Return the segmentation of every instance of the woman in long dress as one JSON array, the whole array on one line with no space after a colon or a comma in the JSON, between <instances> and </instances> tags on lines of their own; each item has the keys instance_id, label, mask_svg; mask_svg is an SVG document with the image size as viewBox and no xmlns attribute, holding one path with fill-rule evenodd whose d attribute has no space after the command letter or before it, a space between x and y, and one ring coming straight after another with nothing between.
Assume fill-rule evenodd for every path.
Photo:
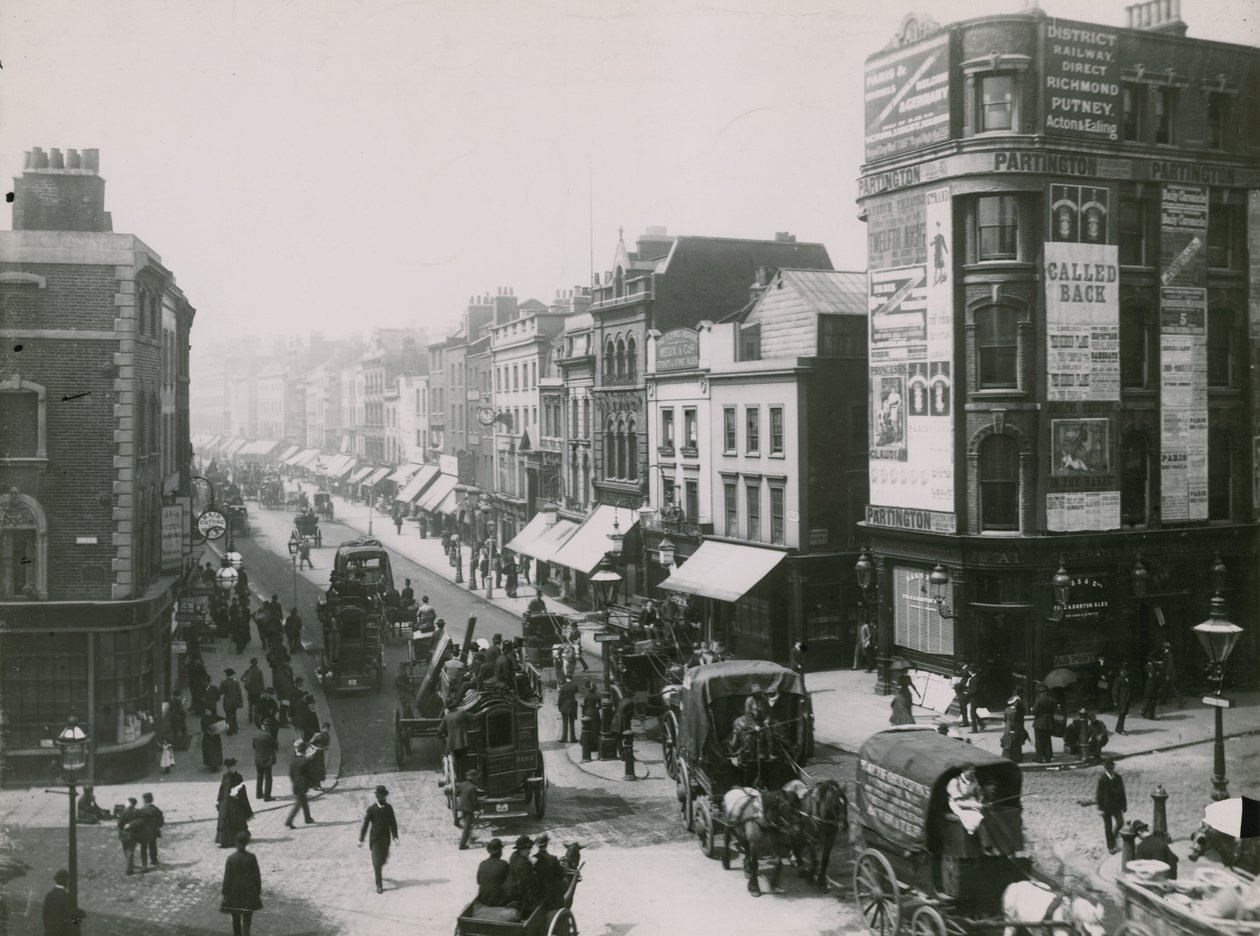
<instances>
[{"instance_id":1,"label":"woman in long dress","mask_svg":"<svg viewBox=\"0 0 1260 936\"><path fill-rule=\"evenodd\" d=\"M223 763L223 748L221 735L215 731L215 724L223 720L210 713L206 713L201 716L201 746L204 765L210 770L218 772Z\"/></svg>"},{"instance_id":2,"label":"woman in long dress","mask_svg":"<svg viewBox=\"0 0 1260 936\"><path fill-rule=\"evenodd\" d=\"M890 723L894 725L910 725L915 724L912 706L912 701L908 686L902 684L896 690L891 701L891 710Z\"/></svg>"},{"instance_id":3,"label":"woman in long dress","mask_svg":"<svg viewBox=\"0 0 1260 936\"><path fill-rule=\"evenodd\" d=\"M248 822L254 816L242 776L235 768L237 762L235 758L228 758L223 761L226 770L222 778L217 800L218 816L216 831L216 842L223 848L234 847L237 833L248 830Z\"/></svg>"}]
</instances>

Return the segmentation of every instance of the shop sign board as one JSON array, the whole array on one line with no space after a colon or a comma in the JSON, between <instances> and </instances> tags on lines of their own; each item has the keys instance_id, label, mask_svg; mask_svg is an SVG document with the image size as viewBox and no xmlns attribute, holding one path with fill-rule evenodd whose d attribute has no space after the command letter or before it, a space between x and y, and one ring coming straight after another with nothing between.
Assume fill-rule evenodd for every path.
<instances>
[{"instance_id":1,"label":"shop sign board","mask_svg":"<svg viewBox=\"0 0 1260 936\"><path fill-rule=\"evenodd\" d=\"M1118 141L1120 136L1121 94L1118 32L1089 24L1049 18L1044 25L1043 109L1046 135L1068 136L1076 139Z\"/></svg>"},{"instance_id":2,"label":"shop sign board","mask_svg":"<svg viewBox=\"0 0 1260 936\"><path fill-rule=\"evenodd\" d=\"M1047 399L1051 401L1119 401L1119 298L1118 247L1104 244L1051 242L1044 244L1047 335Z\"/></svg>"},{"instance_id":3,"label":"shop sign board","mask_svg":"<svg viewBox=\"0 0 1260 936\"><path fill-rule=\"evenodd\" d=\"M185 509L183 505L177 504L172 506L162 506L161 511L161 571L166 572L177 572L182 568L184 549L185 527Z\"/></svg>"},{"instance_id":4,"label":"shop sign board","mask_svg":"<svg viewBox=\"0 0 1260 936\"><path fill-rule=\"evenodd\" d=\"M865 156L868 161L923 147L949 138L950 96L949 92L950 54L949 36L947 32L932 39L867 59L864 80L865 121Z\"/></svg>"},{"instance_id":5,"label":"shop sign board","mask_svg":"<svg viewBox=\"0 0 1260 936\"><path fill-rule=\"evenodd\" d=\"M1208 190L1201 186L1165 184L1162 191L1161 204L1161 286L1204 286L1208 216Z\"/></svg>"},{"instance_id":6,"label":"shop sign board","mask_svg":"<svg viewBox=\"0 0 1260 936\"><path fill-rule=\"evenodd\" d=\"M1160 287L1160 468L1161 514L1163 521L1207 520L1208 431L1207 414L1206 289L1187 287Z\"/></svg>"},{"instance_id":7,"label":"shop sign board","mask_svg":"<svg viewBox=\"0 0 1260 936\"><path fill-rule=\"evenodd\" d=\"M666 331L656 342L656 370L661 371L670 371L695 369L699 364L698 345L698 334L694 329L679 328Z\"/></svg>"},{"instance_id":8,"label":"shop sign board","mask_svg":"<svg viewBox=\"0 0 1260 936\"><path fill-rule=\"evenodd\" d=\"M865 522L872 525L915 531L953 534L957 532L955 514L951 512L947 513L896 507L888 507L867 504L865 511Z\"/></svg>"}]
</instances>

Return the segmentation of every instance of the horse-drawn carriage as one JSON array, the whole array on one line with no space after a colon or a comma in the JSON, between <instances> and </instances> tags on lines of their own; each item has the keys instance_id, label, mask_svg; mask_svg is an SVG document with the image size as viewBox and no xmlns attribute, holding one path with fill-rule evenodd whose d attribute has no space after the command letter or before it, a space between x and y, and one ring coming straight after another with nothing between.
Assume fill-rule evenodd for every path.
<instances>
[{"instance_id":1,"label":"horse-drawn carriage","mask_svg":"<svg viewBox=\"0 0 1260 936\"><path fill-rule=\"evenodd\" d=\"M229 524L230 532L234 535L248 535L251 529L247 509L243 503L226 504L223 512Z\"/></svg>"},{"instance_id":2,"label":"horse-drawn carriage","mask_svg":"<svg viewBox=\"0 0 1260 936\"><path fill-rule=\"evenodd\" d=\"M1124 921L1116 931L1116 936L1256 936L1260 933L1260 919L1255 918L1257 900L1260 896L1260 885L1249 875L1232 870L1205 866L1200 868L1188 880L1160 880L1126 872L1116 877L1123 903Z\"/></svg>"},{"instance_id":3,"label":"horse-drawn carriage","mask_svg":"<svg viewBox=\"0 0 1260 936\"><path fill-rule=\"evenodd\" d=\"M315 511L309 509L296 514L294 520L294 532L298 540L307 542L317 547L322 546L322 532L319 526L319 518Z\"/></svg>"},{"instance_id":4,"label":"horse-drawn carriage","mask_svg":"<svg viewBox=\"0 0 1260 936\"><path fill-rule=\"evenodd\" d=\"M321 519L331 522L334 518L334 510L332 496L329 491L320 489L316 491L312 499L312 507L314 511Z\"/></svg>"},{"instance_id":5,"label":"horse-drawn carriage","mask_svg":"<svg viewBox=\"0 0 1260 936\"><path fill-rule=\"evenodd\" d=\"M925 728L911 727L881 731L867 739L860 752L855 783L857 821L862 845L854 863L854 898L870 930L880 936L895 936L906 915L915 936L949 936L1015 926L1031 930L1061 928L1101 936L1101 907L1081 897L1061 898L1044 882L1038 884L1030 860L1024 853L1020 767L1009 760ZM951 808L950 783L972 767L982 806L964 805L961 799ZM984 825L968 827L963 815Z\"/></svg>"},{"instance_id":6,"label":"horse-drawn carriage","mask_svg":"<svg viewBox=\"0 0 1260 936\"><path fill-rule=\"evenodd\" d=\"M564 642L564 637L569 628L569 617L549 612L535 613L525 612L522 621L522 631L524 643L524 661L536 667L543 668L553 666L553 647Z\"/></svg>"},{"instance_id":7,"label":"horse-drawn carriage","mask_svg":"<svg viewBox=\"0 0 1260 936\"><path fill-rule=\"evenodd\" d=\"M333 595L317 605L317 615L323 626L324 642L318 663L318 670L325 685L332 690L351 692L379 689L383 683L384 661L382 638L385 621L380 599L376 597L342 596Z\"/></svg>"},{"instance_id":8,"label":"horse-drawn carriage","mask_svg":"<svg viewBox=\"0 0 1260 936\"><path fill-rule=\"evenodd\" d=\"M565 883L563 897L553 906L538 905L523 919L513 919L519 913L498 907L484 907L476 900L469 902L459 914L453 936L577 936L578 932L572 906L577 884L581 879L580 844L569 844L559 862L559 867Z\"/></svg>"}]
</instances>

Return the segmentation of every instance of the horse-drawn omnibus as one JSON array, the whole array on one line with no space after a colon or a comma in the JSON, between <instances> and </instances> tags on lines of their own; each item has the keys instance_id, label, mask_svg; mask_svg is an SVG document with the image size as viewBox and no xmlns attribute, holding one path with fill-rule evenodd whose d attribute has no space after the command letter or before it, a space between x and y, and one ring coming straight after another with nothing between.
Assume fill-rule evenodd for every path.
<instances>
[{"instance_id":1,"label":"horse-drawn omnibus","mask_svg":"<svg viewBox=\"0 0 1260 936\"><path fill-rule=\"evenodd\" d=\"M341 543L335 554L333 572L348 579L361 578L368 595L382 596L394 587L390 556L378 539L362 537L355 540Z\"/></svg>"},{"instance_id":2,"label":"horse-drawn omnibus","mask_svg":"<svg viewBox=\"0 0 1260 936\"><path fill-rule=\"evenodd\" d=\"M317 615L323 627L324 642L317 665L321 679L328 689L345 692L357 692L379 689L383 683L384 659L382 638L385 622L381 601L376 596L332 596L317 605Z\"/></svg>"},{"instance_id":3,"label":"horse-drawn omnibus","mask_svg":"<svg viewBox=\"0 0 1260 936\"><path fill-rule=\"evenodd\" d=\"M896 936L904 914L910 914L909 931L922 936L955 936L1013 926L1032 931L1062 928L1093 936L1101 936L1101 907L1081 897L1057 900L1048 880L1040 883L1024 850L1021 803L1022 770L1016 763L925 727L902 727L876 732L861 747L855 783L856 822L862 845L854 864L854 899L870 930L879 936ZM971 767L980 797L951 805L950 783ZM974 823L969 829L964 814Z\"/></svg>"}]
</instances>

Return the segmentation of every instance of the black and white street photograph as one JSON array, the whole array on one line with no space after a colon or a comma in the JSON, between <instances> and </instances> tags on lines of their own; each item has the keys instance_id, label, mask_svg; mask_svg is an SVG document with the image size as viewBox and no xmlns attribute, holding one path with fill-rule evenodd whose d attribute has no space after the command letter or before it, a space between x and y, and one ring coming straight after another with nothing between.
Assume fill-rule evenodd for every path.
<instances>
[{"instance_id":1,"label":"black and white street photograph","mask_svg":"<svg viewBox=\"0 0 1260 936\"><path fill-rule=\"evenodd\" d=\"M0 15L0 358L0 936L1260 936L1260 4L1239 0L8 0Z\"/></svg>"}]
</instances>

